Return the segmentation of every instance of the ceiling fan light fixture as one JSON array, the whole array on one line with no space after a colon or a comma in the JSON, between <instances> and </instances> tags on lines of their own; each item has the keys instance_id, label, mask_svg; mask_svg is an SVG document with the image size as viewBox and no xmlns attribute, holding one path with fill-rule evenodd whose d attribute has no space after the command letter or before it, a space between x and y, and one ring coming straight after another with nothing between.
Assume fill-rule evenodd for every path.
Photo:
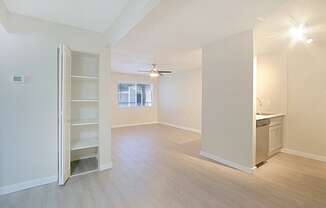
<instances>
[{"instance_id":1,"label":"ceiling fan light fixture","mask_svg":"<svg viewBox=\"0 0 326 208\"><path fill-rule=\"evenodd\" d=\"M160 74L156 71L151 71L149 74L150 77L158 77L159 75Z\"/></svg>"},{"instance_id":2,"label":"ceiling fan light fixture","mask_svg":"<svg viewBox=\"0 0 326 208\"><path fill-rule=\"evenodd\" d=\"M313 43L315 41L311 38L310 38L306 40L306 43L309 44Z\"/></svg>"}]
</instances>

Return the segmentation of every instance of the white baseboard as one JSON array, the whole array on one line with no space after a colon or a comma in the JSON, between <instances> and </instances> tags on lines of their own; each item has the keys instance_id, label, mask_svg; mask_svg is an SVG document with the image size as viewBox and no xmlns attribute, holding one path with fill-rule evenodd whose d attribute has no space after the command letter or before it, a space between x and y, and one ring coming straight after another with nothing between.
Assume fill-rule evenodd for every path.
<instances>
[{"instance_id":1,"label":"white baseboard","mask_svg":"<svg viewBox=\"0 0 326 208\"><path fill-rule=\"evenodd\" d=\"M256 167L251 168L249 167L244 166L234 162L226 160L215 155L202 151L200 151L200 155L207 158L215 161L222 164L227 166L233 168L237 169L246 173L252 174L256 168Z\"/></svg>"},{"instance_id":2,"label":"white baseboard","mask_svg":"<svg viewBox=\"0 0 326 208\"><path fill-rule=\"evenodd\" d=\"M160 124L176 128L188 131L190 131L201 134L201 130L188 127L186 127L182 126L169 123L163 122L157 122Z\"/></svg>"},{"instance_id":3,"label":"white baseboard","mask_svg":"<svg viewBox=\"0 0 326 208\"><path fill-rule=\"evenodd\" d=\"M99 168L100 171L109 170L107 169L112 169L113 164L111 163L113 162L110 162L106 164L101 164Z\"/></svg>"},{"instance_id":4,"label":"white baseboard","mask_svg":"<svg viewBox=\"0 0 326 208\"><path fill-rule=\"evenodd\" d=\"M118 128L129 127L145 125L160 124L176 128L185 130L190 131L201 134L201 131L197 129L186 127L182 126L169 123L163 122L148 122L144 123L136 123L132 124L116 125L115 125L110 128Z\"/></svg>"},{"instance_id":5,"label":"white baseboard","mask_svg":"<svg viewBox=\"0 0 326 208\"><path fill-rule=\"evenodd\" d=\"M319 161L326 162L326 157L324 156L317 155L309 153L307 153L299 151L286 148L283 148L281 151L281 152L289 154L303 157L309 159L317 160Z\"/></svg>"},{"instance_id":6,"label":"white baseboard","mask_svg":"<svg viewBox=\"0 0 326 208\"><path fill-rule=\"evenodd\" d=\"M0 195L3 195L19 191L42 185L48 184L50 183L57 182L57 176L51 176L49 177L41 178L28 181L11 185L4 186L0 187Z\"/></svg>"},{"instance_id":7,"label":"white baseboard","mask_svg":"<svg viewBox=\"0 0 326 208\"><path fill-rule=\"evenodd\" d=\"M143 123L136 123L130 124L118 125L114 125L110 128L117 128L130 127L134 126L147 125L157 124L159 122L147 122Z\"/></svg>"},{"instance_id":8,"label":"white baseboard","mask_svg":"<svg viewBox=\"0 0 326 208\"><path fill-rule=\"evenodd\" d=\"M100 171L99 169L94 169L96 170L92 170L79 173L78 174L70 175L70 178L72 178L80 176L89 174L94 173Z\"/></svg>"}]
</instances>

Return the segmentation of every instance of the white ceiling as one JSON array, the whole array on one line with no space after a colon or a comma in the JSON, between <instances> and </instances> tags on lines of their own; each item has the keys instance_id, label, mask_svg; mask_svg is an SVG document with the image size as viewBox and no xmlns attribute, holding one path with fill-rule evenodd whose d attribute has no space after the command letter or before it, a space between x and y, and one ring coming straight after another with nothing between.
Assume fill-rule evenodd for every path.
<instances>
[{"instance_id":1,"label":"white ceiling","mask_svg":"<svg viewBox=\"0 0 326 208\"><path fill-rule=\"evenodd\" d=\"M255 35L257 50L260 53L289 46L288 29L295 24L306 23L307 29L307 35L315 40L313 44L319 44L326 43L326 0L194 0L161 0L159 4L152 10L119 42L114 47L112 53L112 67L114 71L130 73L137 73L137 71L149 68L152 63L157 63L159 68L163 69L184 70L201 69L201 48L212 41L251 28L255 28ZM123 12L130 11L126 8L133 3L132 7L144 7L141 1L115 0L57 0L53 1L39 0L4 0L9 11L20 14L98 32L105 32Z\"/></svg>"},{"instance_id":2,"label":"white ceiling","mask_svg":"<svg viewBox=\"0 0 326 208\"><path fill-rule=\"evenodd\" d=\"M129 0L53 0L49 1L45 0L4 0L4 1L10 12L41 19L57 23L59 23L79 28L97 32L103 32L109 28L109 27L121 13L123 9L127 6Z\"/></svg>"},{"instance_id":3,"label":"white ceiling","mask_svg":"<svg viewBox=\"0 0 326 208\"><path fill-rule=\"evenodd\" d=\"M189 49L187 50L158 50L154 52L150 53L133 53L135 52L113 50L112 57L112 62L111 64L113 71L124 73L138 73L139 70L148 70L152 68L151 64L155 63L160 70L173 70L171 71L180 70L196 70L201 68L201 56L202 52L201 49Z\"/></svg>"},{"instance_id":4,"label":"white ceiling","mask_svg":"<svg viewBox=\"0 0 326 208\"><path fill-rule=\"evenodd\" d=\"M304 23L306 30L305 38L311 38L315 41L311 44L326 45L326 0L289 0L273 13L269 15L264 16L262 20L256 27L255 33L256 35L256 48L258 53L264 53L275 50L286 49L291 49L295 43L290 40L289 33L290 28L297 26ZM298 44L305 44L300 42Z\"/></svg>"},{"instance_id":5,"label":"white ceiling","mask_svg":"<svg viewBox=\"0 0 326 208\"><path fill-rule=\"evenodd\" d=\"M258 22L257 18L265 15L273 11L286 1L283 0L199 0L162 0L156 8L155 8L114 47L112 65L114 71L129 72L136 72L142 69L143 65L138 62L150 64L153 62L157 63L164 68L172 68L175 70L185 70L189 69L200 68L201 64L201 48L206 44L212 41L253 27Z\"/></svg>"}]
</instances>

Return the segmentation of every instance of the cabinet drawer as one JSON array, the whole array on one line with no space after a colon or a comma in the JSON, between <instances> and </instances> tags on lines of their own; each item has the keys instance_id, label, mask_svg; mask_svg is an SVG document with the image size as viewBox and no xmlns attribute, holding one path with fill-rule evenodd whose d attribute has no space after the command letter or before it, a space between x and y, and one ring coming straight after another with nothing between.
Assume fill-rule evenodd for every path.
<instances>
[{"instance_id":1,"label":"cabinet drawer","mask_svg":"<svg viewBox=\"0 0 326 208\"><path fill-rule=\"evenodd\" d=\"M283 117L277 117L275 118L271 118L270 121L270 127L278 125L282 125L283 121Z\"/></svg>"}]
</instances>

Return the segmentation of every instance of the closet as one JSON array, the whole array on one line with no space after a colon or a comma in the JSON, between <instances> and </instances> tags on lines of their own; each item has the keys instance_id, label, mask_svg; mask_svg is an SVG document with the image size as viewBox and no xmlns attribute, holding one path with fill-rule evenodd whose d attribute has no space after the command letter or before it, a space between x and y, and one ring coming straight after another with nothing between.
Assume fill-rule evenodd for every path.
<instances>
[{"instance_id":1,"label":"closet","mask_svg":"<svg viewBox=\"0 0 326 208\"><path fill-rule=\"evenodd\" d=\"M94 172L100 169L99 165L101 157L101 148L105 149L105 145L108 145L107 135L102 136L102 142L100 142L100 127L105 128L105 124L100 124L100 101L105 99L100 98L100 55L70 50L67 46L61 44L58 50L58 87L58 97L59 127L58 131L59 137L58 141L59 151L59 184L62 186L69 177Z\"/></svg>"}]
</instances>

